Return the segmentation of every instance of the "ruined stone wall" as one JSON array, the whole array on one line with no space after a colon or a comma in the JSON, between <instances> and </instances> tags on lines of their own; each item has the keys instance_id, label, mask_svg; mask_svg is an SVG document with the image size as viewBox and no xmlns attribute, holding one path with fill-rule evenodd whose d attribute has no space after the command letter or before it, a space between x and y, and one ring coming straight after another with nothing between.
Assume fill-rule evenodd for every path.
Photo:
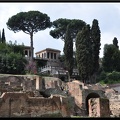
<instances>
[{"instance_id":1,"label":"ruined stone wall","mask_svg":"<svg viewBox=\"0 0 120 120\"><path fill-rule=\"evenodd\" d=\"M45 85L45 89L50 88L56 88L60 87L64 84L59 78L51 77L43 77Z\"/></svg>"},{"instance_id":2,"label":"ruined stone wall","mask_svg":"<svg viewBox=\"0 0 120 120\"><path fill-rule=\"evenodd\" d=\"M109 100L108 99L98 98L91 98L88 100L89 108L89 117L109 117L110 115L109 104Z\"/></svg>"},{"instance_id":3,"label":"ruined stone wall","mask_svg":"<svg viewBox=\"0 0 120 120\"><path fill-rule=\"evenodd\" d=\"M80 83L73 82L69 82L67 83L69 94L75 98L75 102L78 107L81 107L82 105L82 99L83 99L82 95L82 91L83 87Z\"/></svg>"},{"instance_id":4,"label":"ruined stone wall","mask_svg":"<svg viewBox=\"0 0 120 120\"><path fill-rule=\"evenodd\" d=\"M6 74L8 75L0 75L0 90L1 94L0 95L4 92L8 91L9 92L20 91L24 90L22 91L31 91L38 90L42 89L42 83L41 85L42 79L42 78L36 75L10 75Z\"/></svg>"},{"instance_id":5,"label":"ruined stone wall","mask_svg":"<svg viewBox=\"0 0 120 120\"><path fill-rule=\"evenodd\" d=\"M22 117L20 116L29 117L39 117L44 114L50 114L54 113L59 112L61 113L63 117L70 116L70 109L68 105L69 101L69 99L61 96L54 96L51 98L35 97L29 97L24 93L3 93L1 97L0 98L0 117Z\"/></svg>"},{"instance_id":6,"label":"ruined stone wall","mask_svg":"<svg viewBox=\"0 0 120 120\"><path fill-rule=\"evenodd\" d=\"M118 101L110 101L110 107L111 117L120 117L120 100Z\"/></svg>"},{"instance_id":7,"label":"ruined stone wall","mask_svg":"<svg viewBox=\"0 0 120 120\"><path fill-rule=\"evenodd\" d=\"M109 88L105 90L105 94L109 100L110 104L110 116L113 117L120 117L120 94L113 89L111 88Z\"/></svg>"},{"instance_id":8,"label":"ruined stone wall","mask_svg":"<svg viewBox=\"0 0 120 120\"><path fill-rule=\"evenodd\" d=\"M110 105L111 117L120 117L120 95L113 95L110 99Z\"/></svg>"}]
</instances>

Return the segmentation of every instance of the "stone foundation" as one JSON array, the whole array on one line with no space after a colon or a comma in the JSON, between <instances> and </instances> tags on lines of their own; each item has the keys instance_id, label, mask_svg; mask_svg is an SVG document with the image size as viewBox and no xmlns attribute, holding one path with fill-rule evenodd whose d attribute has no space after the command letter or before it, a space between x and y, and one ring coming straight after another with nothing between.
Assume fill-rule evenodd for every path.
<instances>
[{"instance_id":1,"label":"stone foundation","mask_svg":"<svg viewBox=\"0 0 120 120\"><path fill-rule=\"evenodd\" d=\"M75 104L71 103L71 97L67 98L68 97L57 96L53 96L49 98L39 97L28 97L26 93L22 93L16 92L12 93L8 92L9 93L3 93L1 97L0 98L0 117L23 117L21 116L28 117L40 117L41 115L48 114L59 113L64 117L69 117L71 115L72 111L73 108L74 110L74 105ZM71 105L73 106L70 106Z\"/></svg>"}]
</instances>

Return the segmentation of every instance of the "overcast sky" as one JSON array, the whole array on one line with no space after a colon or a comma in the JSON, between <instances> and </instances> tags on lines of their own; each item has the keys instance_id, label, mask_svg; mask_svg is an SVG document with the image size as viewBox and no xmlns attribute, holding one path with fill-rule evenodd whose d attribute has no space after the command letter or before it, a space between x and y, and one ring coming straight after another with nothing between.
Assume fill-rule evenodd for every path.
<instances>
[{"instance_id":1,"label":"overcast sky","mask_svg":"<svg viewBox=\"0 0 120 120\"><path fill-rule=\"evenodd\" d=\"M93 3L87 3L79 2L73 3L75 2L69 3L70 2L62 3L57 3L50 2L52 3L45 2L47 3L40 2L36 3L32 2L24 3L12 3L14 2L9 3L5 3L1 2L0 5L0 27L1 33L3 28L5 29L5 35L7 43L10 40L14 42L16 40L18 44L20 44L24 43L24 45L29 46L30 46L30 37L29 35L22 32L23 31L15 33L7 28L6 21L7 23L8 19L14 15L15 15L20 12L26 12L32 10L37 10L48 15L49 16L51 21L53 21L60 18L77 19L83 20L84 21L91 26L92 24L93 19L97 19L98 20L101 33L101 46L100 57L103 57L103 48L105 44L112 44L113 39L115 36L118 40L118 44L120 47L120 3L105 3L103 2L97 3L91 2ZM34 51L35 53L43 49L48 48L52 48L61 50L61 53L63 53L63 49L64 43L63 41L59 39L55 39L51 36L49 34L50 29L45 29L47 30L37 32L33 37L34 41Z\"/></svg>"}]
</instances>

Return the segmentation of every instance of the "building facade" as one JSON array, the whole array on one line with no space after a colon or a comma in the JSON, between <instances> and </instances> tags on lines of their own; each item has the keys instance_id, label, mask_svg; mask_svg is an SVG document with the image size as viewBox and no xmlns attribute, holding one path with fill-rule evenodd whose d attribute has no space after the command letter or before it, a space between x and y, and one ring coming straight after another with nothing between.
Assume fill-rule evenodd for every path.
<instances>
[{"instance_id":1,"label":"building facade","mask_svg":"<svg viewBox=\"0 0 120 120\"><path fill-rule=\"evenodd\" d=\"M41 67L40 69L40 73L50 73L51 75L56 74L58 74L58 70L63 69L62 66L60 69L60 63L59 59L61 51L56 49L48 48L45 49L35 53L36 54L36 58L38 58L42 59L47 60L47 62L46 66Z\"/></svg>"},{"instance_id":2,"label":"building facade","mask_svg":"<svg viewBox=\"0 0 120 120\"><path fill-rule=\"evenodd\" d=\"M56 75L60 77L65 76L69 75L68 74L68 71L64 69L64 65L61 63L59 59L61 51L56 49L48 48L45 49L35 53L36 55L37 60L38 58L40 59L47 60L47 64L39 69L39 72L43 74L46 73L50 74L51 75ZM73 76L74 76L78 75L78 71L77 69L73 69Z\"/></svg>"},{"instance_id":3,"label":"building facade","mask_svg":"<svg viewBox=\"0 0 120 120\"><path fill-rule=\"evenodd\" d=\"M24 49L24 54L26 58L30 58L31 56L31 47L29 46L25 46ZM34 51L34 47L33 50ZM34 53L35 52L33 52L33 53Z\"/></svg>"},{"instance_id":4,"label":"building facade","mask_svg":"<svg viewBox=\"0 0 120 120\"><path fill-rule=\"evenodd\" d=\"M58 61L59 55L60 57L60 53L61 51L60 50L49 48L47 48L45 49L35 53L37 58L40 58L54 61Z\"/></svg>"}]
</instances>

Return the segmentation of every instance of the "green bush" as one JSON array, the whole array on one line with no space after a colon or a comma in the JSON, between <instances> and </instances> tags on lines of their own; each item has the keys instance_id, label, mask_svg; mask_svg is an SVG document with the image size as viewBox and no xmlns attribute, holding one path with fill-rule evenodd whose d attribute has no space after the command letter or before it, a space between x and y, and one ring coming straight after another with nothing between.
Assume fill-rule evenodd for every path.
<instances>
[{"instance_id":1,"label":"green bush","mask_svg":"<svg viewBox=\"0 0 120 120\"><path fill-rule=\"evenodd\" d=\"M102 71L99 77L99 80L105 80L107 75L106 72Z\"/></svg>"},{"instance_id":2,"label":"green bush","mask_svg":"<svg viewBox=\"0 0 120 120\"><path fill-rule=\"evenodd\" d=\"M119 81L120 79L120 72L113 71L112 73L108 73L107 78L108 80Z\"/></svg>"},{"instance_id":3,"label":"green bush","mask_svg":"<svg viewBox=\"0 0 120 120\"><path fill-rule=\"evenodd\" d=\"M114 72L108 73L102 72L99 78L100 79L99 83L104 84L112 84L119 83L120 81L120 72L112 71Z\"/></svg>"},{"instance_id":4,"label":"green bush","mask_svg":"<svg viewBox=\"0 0 120 120\"><path fill-rule=\"evenodd\" d=\"M17 45L17 44L16 40L15 43L12 43L10 40L9 43L0 43L0 73L5 74L25 74L25 68L27 61L24 57L24 52L23 54L24 46L25 45Z\"/></svg>"}]
</instances>

